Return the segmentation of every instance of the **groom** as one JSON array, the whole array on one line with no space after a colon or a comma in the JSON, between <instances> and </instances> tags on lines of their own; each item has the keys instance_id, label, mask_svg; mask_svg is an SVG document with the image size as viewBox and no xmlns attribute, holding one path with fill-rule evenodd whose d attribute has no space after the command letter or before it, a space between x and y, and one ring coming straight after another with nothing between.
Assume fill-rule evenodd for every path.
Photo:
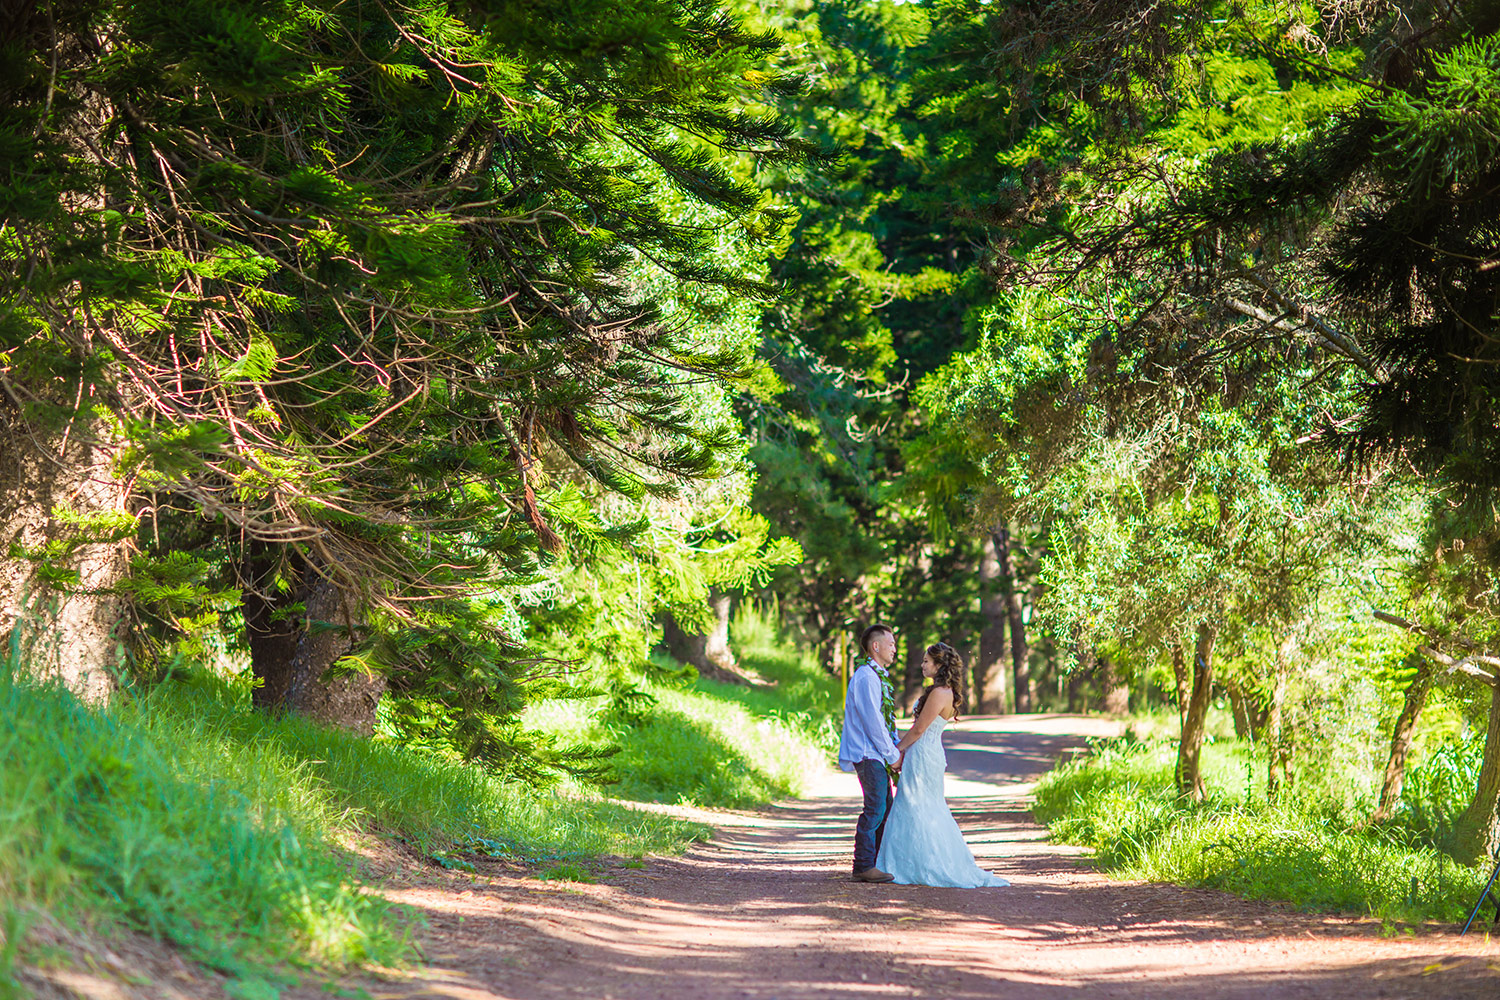
<instances>
[{"instance_id":1,"label":"groom","mask_svg":"<svg viewBox=\"0 0 1500 1000\"><path fill-rule=\"evenodd\" d=\"M894 688L887 671L896 654L896 641L891 627L877 623L865 629L859 641L866 658L857 664L848 684L839 756L841 770L856 772L863 792L863 807L857 823L854 849L853 876L856 881L880 883L893 881L893 877L875 867L882 833L892 794L887 765L899 771L902 754L897 751L894 734Z\"/></svg>"}]
</instances>

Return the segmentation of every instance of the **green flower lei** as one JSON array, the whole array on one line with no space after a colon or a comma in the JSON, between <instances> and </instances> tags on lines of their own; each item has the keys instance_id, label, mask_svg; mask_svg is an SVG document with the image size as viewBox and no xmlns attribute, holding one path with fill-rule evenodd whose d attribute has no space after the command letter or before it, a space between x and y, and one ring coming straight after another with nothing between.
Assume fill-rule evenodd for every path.
<instances>
[{"instance_id":1,"label":"green flower lei","mask_svg":"<svg viewBox=\"0 0 1500 1000\"><path fill-rule=\"evenodd\" d=\"M894 741L896 725L896 703L894 693L894 685L889 673L889 669L882 669L871 657L867 657L862 663L870 665L877 677L881 690L881 706L882 720ZM894 779L898 772L893 771L888 764L887 769Z\"/></svg>"}]
</instances>

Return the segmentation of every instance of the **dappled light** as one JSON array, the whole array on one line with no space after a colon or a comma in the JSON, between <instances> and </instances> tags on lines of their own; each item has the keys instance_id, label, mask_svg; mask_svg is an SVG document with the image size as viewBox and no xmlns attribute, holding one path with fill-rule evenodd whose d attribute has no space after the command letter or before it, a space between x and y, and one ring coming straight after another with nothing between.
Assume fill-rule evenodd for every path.
<instances>
[{"instance_id":1,"label":"dappled light","mask_svg":"<svg viewBox=\"0 0 1500 1000\"><path fill-rule=\"evenodd\" d=\"M0 1000L188 1000L925 997L1497 996L1500 863L1500 0L12 0L0 4Z\"/></svg>"},{"instance_id":2,"label":"dappled light","mask_svg":"<svg viewBox=\"0 0 1500 1000\"><path fill-rule=\"evenodd\" d=\"M431 922L435 968L381 985L390 997L554 998L586 992L602 997L877 997L1044 998L1077 996L1171 998L1405 996L1479 997L1493 995L1500 947L1475 938L1387 936L1376 921L1347 916L1317 916L1243 902L1217 892L1111 880L1091 872L1078 851L1048 844L1028 815L1026 793L1038 759L1083 746L1082 734L1109 735L1109 722L1058 716L968 720L951 730L954 747L968 747L970 775L951 803L980 862L1012 880L1010 888L971 890L850 883L846 868L854 807L849 776L828 777L824 795L743 817L724 815L712 840L679 859L654 859L645 870L605 869L599 884L542 887L526 879L494 874L467 885L458 901L453 886L413 886L387 895L423 911Z\"/></svg>"}]
</instances>

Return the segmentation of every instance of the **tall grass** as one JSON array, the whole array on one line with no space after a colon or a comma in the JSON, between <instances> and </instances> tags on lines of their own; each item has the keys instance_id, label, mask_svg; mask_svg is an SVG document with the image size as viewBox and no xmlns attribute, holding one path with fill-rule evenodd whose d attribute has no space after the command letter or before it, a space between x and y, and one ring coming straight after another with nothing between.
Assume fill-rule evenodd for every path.
<instances>
[{"instance_id":1,"label":"tall grass","mask_svg":"<svg viewBox=\"0 0 1500 1000\"><path fill-rule=\"evenodd\" d=\"M779 636L775 615L757 606L743 607L733 623L732 636L740 664L770 683L754 686L719 683L700 678L685 686L636 674L629 681L650 697L624 711L606 697L548 701L527 709L527 724L588 742L611 743L620 748L611 763L615 782L606 788L609 795L626 799L714 807L742 808L801 793L806 776L826 764L838 742L839 683L820 669L812 655L788 647ZM677 664L663 662L662 676L677 674Z\"/></svg>"},{"instance_id":2,"label":"tall grass","mask_svg":"<svg viewBox=\"0 0 1500 1000\"><path fill-rule=\"evenodd\" d=\"M1337 803L1292 796L1276 807L1265 805L1261 789L1248 779L1254 759L1245 745L1217 743L1204 746L1206 802L1195 805L1178 800L1173 783L1174 743L1125 741L1101 743L1091 755L1067 762L1044 777L1037 787L1035 813L1058 839L1091 847L1106 870L1127 877L1217 888L1249 898L1286 901L1310 909L1359 912L1398 921L1461 921L1481 890L1486 872L1460 867L1432 847L1386 832L1351 829L1341 820Z\"/></svg>"},{"instance_id":3,"label":"tall grass","mask_svg":"<svg viewBox=\"0 0 1500 1000\"><path fill-rule=\"evenodd\" d=\"M540 790L500 781L484 771L399 745L250 711L248 681L196 671L100 710L83 707L65 690L29 679L0 663L0 984L9 983L14 963L25 959L24 926L39 911L107 933L113 925L129 926L172 942L192 958L249 980L285 966L330 969L361 963L395 964L410 956L409 917L359 884L353 855L363 834L393 836L436 858L482 840L485 852L558 862L551 871L571 871L582 856L673 851L708 832L705 827L616 803L580 785ZM558 702L540 712L577 741L614 739L624 747L614 762L621 781L609 794L708 805L748 805L798 792L801 775L825 761L836 732L837 687L811 659L780 644L773 617L751 612L735 623L744 663L774 684L756 689L700 681L688 689L642 681L654 702L639 714L606 704Z\"/></svg>"},{"instance_id":4,"label":"tall grass","mask_svg":"<svg viewBox=\"0 0 1500 1000\"><path fill-rule=\"evenodd\" d=\"M0 898L7 901L0 964L14 963L21 913L43 909L69 923L122 923L175 943L192 957L232 974L251 974L281 965L329 968L364 962L397 963L411 954L405 919L379 896L363 891L340 844L371 830L399 836L431 850L479 836L523 854L618 853L670 850L703 833L701 827L607 803L506 785L475 769L291 719L273 719L245 710L246 688L201 675L103 710L86 709L64 690L20 678L12 668L0 667Z\"/></svg>"}]
</instances>

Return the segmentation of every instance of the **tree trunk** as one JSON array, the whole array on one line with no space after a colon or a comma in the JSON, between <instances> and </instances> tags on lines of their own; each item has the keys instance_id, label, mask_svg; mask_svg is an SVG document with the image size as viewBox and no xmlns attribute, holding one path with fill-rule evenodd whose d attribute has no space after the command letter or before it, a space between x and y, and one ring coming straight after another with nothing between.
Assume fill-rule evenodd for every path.
<instances>
[{"instance_id":1,"label":"tree trunk","mask_svg":"<svg viewBox=\"0 0 1500 1000\"><path fill-rule=\"evenodd\" d=\"M746 678L739 673L729 640L729 625L732 602L729 593L712 594L708 602L712 615L710 628L707 634L687 633L670 615L665 619L663 639L671 655L681 662L694 666L704 677L727 683L747 683ZM834 673L838 674L838 665L834 663ZM836 654L829 659L837 660Z\"/></svg>"},{"instance_id":2,"label":"tree trunk","mask_svg":"<svg viewBox=\"0 0 1500 1000\"><path fill-rule=\"evenodd\" d=\"M1088 673L1081 667L1076 671L1067 675L1064 682L1066 693L1066 710L1071 713L1082 713L1086 711L1088 699L1085 694L1088 678Z\"/></svg>"},{"instance_id":3,"label":"tree trunk","mask_svg":"<svg viewBox=\"0 0 1500 1000\"><path fill-rule=\"evenodd\" d=\"M7 405L0 408L0 642L19 651L21 664L33 675L59 680L86 703L106 701L124 664L124 599L113 590L126 574L128 539L134 535L134 519L127 514L128 486L112 469L118 446L104 426L77 414L65 429L52 432L28 422ZM18 554L23 550L39 558L28 558Z\"/></svg>"},{"instance_id":4,"label":"tree trunk","mask_svg":"<svg viewBox=\"0 0 1500 1000\"><path fill-rule=\"evenodd\" d=\"M1009 611L1005 595L997 584L1001 576L997 532L986 532L979 569L980 607L983 623L979 641L979 653L973 664L973 695L971 702L973 711L985 714L1001 714L1007 710L1005 685L1008 663L1006 644L1007 622Z\"/></svg>"},{"instance_id":5,"label":"tree trunk","mask_svg":"<svg viewBox=\"0 0 1500 1000\"><path fill-rule=\"evenodd\" d=\"M1225 685L1230 702L1236 739L1243 741L1253 741L1254 735L1249 700L1238 683L1230 683Z\"/></svg>"},{"instance_id":6,"label":"tree trunk","mask_svg":"<svg viewBox=\"0 0 1500 1000\"><path fill-rule=\"evenodd\" d=\"M342 676L328 676L331 667L354 648L359 627L337 586L297 559L288 572L297 576L293 586L278 592L269 585L274 563L268 548L257 548L249 561L250 572L242 603L253 674L261 681L253 696L256 706L275 712L288 711L325 725L343 728L367 736L373 733L379 701L387 687L385 675L353 673Z\"/></svg>"},{"instance_id":7,"label":"tree trunk","mask_svg":"<svg viewBox=\"0 0 1500 1000\"><path fill-rule=\"evenodd\" d=\"M1391 817L1402 792L1406 764L1419 715L1425 705L1434 677L1435 665L1424 656L1412 656L1417 672L1406 688L1403 706L1395 724L1378 805L1368 821L1372 824L1383 823Z\"/></svg>"},{"instance_id":8,"label":"tree trunk","mask_svg":"<svg viewBox=\"0 0 1500 1000\"><path fill-rule=\"evenodd\" d=\"M1181 642L1174 642L1171 651L1171 658L1175 682L1176 698L1176 703L1179 713L1180 726L1185 726L1189 693L1188 677L1184 660L1184 652Z\"/></svg>"},{"instance_id":9,"label":"tree trunk","mask_svg":"<svg viewBox=\"0 0 1500 1000\"><path fill-rule=\"evenodd\" d=\"M925 684L925 679L921 670L921 664L925 654L926 644L921 637L920 630L914 629L906 636L906 651L901 699L902 715L909 715Z\"/></svg>"},{"instance_id":10,"label":"tree trunk","mask_svg":"<svg viewBox=\"0 0 1500 1000\"><path fill-rule=\"evenodd\" d=\"M1115 663L1110 657L1105 656L1098 659L1098 675L1101 688L1101 708L1104 713L1115 716L1127 714L1129 708L1130 686L1121 678Z\"/></svg>"},{"instance_id":11,"label":"tree trunk","mask_svg":"<svg viewBox=\"0 0 1500 1000\"><path fill-rule=\"evenodd\" d=\"M291 670L303 624L303 616L292 607L306 597L298 586L286 594L274 591L274 577L277 569L274 550L267 544L252 540L247 545L247 555L241 575L242 615L245 623L247 644L250 649L252 674L259 682L252 691L252 703L258 708L277 711L285 707L292 680Z\"/></svg>"},{"instance_id":12,"label":"tree trunk","mask_svg":"<svg viewBox=\"0 0 1500 1000\"><path fill-rule=\"evenodd\" d=\"M1487 861L1494 856L1500 837L1500 831L1497 827L1497 809L1500 805L1500 684L1492 685L1485 744L1481 767L1474 795L1469 806L1457 819L1452 836L1450 854L1460 864L1471 865Z\"/></svg>"},{"instance_id":13,"label":"tree trunk","mask_svg":"<svg viewBox=\"0 0 1500 1000\"><path fill-rule=\"evenodd\" d=\"M354 648L357 625L350 620L350 612L334 583L318 578L313 582L306 600L306 627L300 637L290 668L292 682L286 698L286 706L295 713L323 724L348 729L366 736L372 735L379 701L386 688L385 675L356 673L334 677L326 675L329 669Z\"/></svg>"},{"instance_id":14,"label":"tree trunk","mask_svg":"<svg viewBox=\"0 0 1500 1000\"><path fill-rule=\"evenodd\" d=\"M1182 726L1176 775L1179 794L1195 801L1202 801L1204 794L1200 763L1201 751L1212 680L1212 653L1217 631L1205 623L1198 628L1192 675L1192 685Z\"/></svg>"},{"instance_id":15,"label":"tree trunk","mask_svg":"<svg viewBox=\"0 0 1500 1000\"><path fill-rule=\"evenodd\" d=\"M1029 650L1021 600L1016 580L1010 533L1003 519L992 533L994 549L998 564L1000 588L1008 619L1013 670L1015 711L1021 713L1032 711L1033 703L1029 673Z\"/></svg>"},{"instance_id":16,"label":"tree trunk","mask_svg":"<svg viewBox=\"0 0 1500 1000\"><path fill-rule=\"evenodd\" d=\"M88 377L94 339L100 336L95 317L82 305L88 292L35 289L46 303L40 316L10 300L4 314L19 325L8 331L6 348L22 347L20 328L38 319L44 329L61 322L74 370L65 362L30 380L24 359L8 369L6 392L0 396L0 640L4 655L17 650L22 670L60 682L87 704L107 701L125 664L127 601L116 591L128 571L128 547L137 527L129 509L131 478L115 465L123 445L110 422L93 416L114 397L110 389ZM92 65L100 58L92 32L84 49L74 33L51 30L52 65L59 90L53 135L80 164L100 165L99 149L119 148L117 110L71 71L56 76L60 58L76 68L80 57ZM71 216L63 231L76 237L93 230L83 220L106 208L104 188L89 180L85 185L62 185L57 196L64 216ZM11 42L55 26L51 6L11 3L0 17ZM28 396L28 414L16 402L18 395Z\"/></svg>"},{"instance_id":17,"label":"tree trunk","mask_svg":"<svg viewBox=\"0 0 1500 1000\"><path fill-rule=\"evenodd\" d=\"M1290 778L1290 746L1286 731L1285 716L1283 709L1285 697L1285 677L1279 661L1273 677L1270 705L1267 710L1264 728L1264 743L1268 753L1267 774L1267 803L1274 803Z\"/></svg>"}]
</instances>

